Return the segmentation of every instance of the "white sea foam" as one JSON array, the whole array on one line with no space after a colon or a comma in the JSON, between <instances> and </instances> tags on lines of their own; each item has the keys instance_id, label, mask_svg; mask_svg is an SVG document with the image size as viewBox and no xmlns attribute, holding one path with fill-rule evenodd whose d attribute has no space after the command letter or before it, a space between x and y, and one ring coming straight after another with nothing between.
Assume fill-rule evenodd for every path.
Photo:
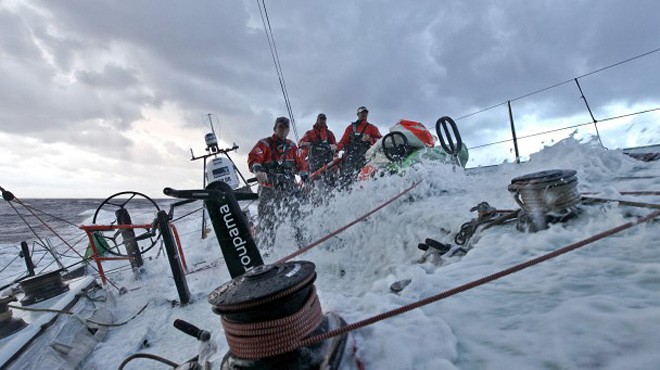
<instances>
[{"instance_id":1,"label":"white sea foam","mask_svg":"<svg viewBox=\"0 0 660 370\"><path fill-rule=\"evenodd\" d=\"M423 253L416 246L427 237L450 243L461 224L476 216L468 210L483 200L500 209L518 208L506 188L513 177L548 169L576 169L580 191L602 191L607 197L622 198L617 192L629 190L660 190L660 162L643 163L629 158L619 151L607 151L595 144L567 139L532 156L528 163L502 165L491 171L472 174L446 166L421 165L403 175L362 182L351 194L336 194L327 207L306 210L305 227L308 240L315 240L383 203L417 180L422 181L411 193L301 257L316 264L318 275L316 284L324 311L336 311L350 323L390 310L485 276L650 213L649 209L618 206L612 203L583 207L583 213L577 218L534 234L520 233L512 224L491 228L477 235L472 249L466 256L448 258L442 266L415 263ZM660 337L656 334L660 327L660 228L657 222L641 225L510 276L354 332L360 356L368 369L653 369L660 367ZM219 262L219 266L187 276L194 303L173 309L169 301L178 299L167 263L163 258L147 261L146 274L136 281L128 273L111 276L116 284L135 290L117 298L116 318L128 317L149 301L147 310L129 325L113 329L84 366L90 369L116 368L124 357L139 351L161 355L179 363L196 355L196 341L172 328L172 321L180 317L213 332L221 355L228 349L218 317L212 313L205 295L229 279L215 236L199 240L200 217L189 217L177 222L189 265L202 266ZM276 249L266 258L268 263L295 251L295 242L287 225L280 228ZM413 280L399 295L389 292L390 283L403 279ZM659 204L659 196L625 198ZM656 177L631 180L615 179L639 175ZM144 361L140 368L157 368L161 366ZM146 338L150 348L141 348Z\"/></svg>"}]
</instances>

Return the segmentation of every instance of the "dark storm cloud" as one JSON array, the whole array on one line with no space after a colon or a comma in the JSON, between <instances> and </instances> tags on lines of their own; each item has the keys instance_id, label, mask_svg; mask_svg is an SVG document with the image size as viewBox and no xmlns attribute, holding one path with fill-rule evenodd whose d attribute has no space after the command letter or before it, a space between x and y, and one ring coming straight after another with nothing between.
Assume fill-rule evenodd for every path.
<instances>
[{"instance_id":1,"label":"dark storm cloud","mask_svg":"<svg viewBox=\"0 0 660 370\"><path fill-rule=\"evenodd\" d=\"M652 35L660 34L660 27L654 18L659 6L651 0L624 4L616 1L592 2L585 1L567 2L548 1L530 2L511 1L443 2L429 1L403 5L399 2L367 1L356 4L349 2L287 4L272 3L269 8L294 109L299 115L312 116L319 109L328 112L332 121L345 123L354 118L355 106L365 104L372 107L372 115L385 125L405 116L432 124L439 115L460 116L581 75L623 59L660 46ZM643 61L629 63L632 71L624 72L627 66L618 67L622 72L608 71L581 79L586 96L592 101L594 112L602 111L602 105L617 101L658 100L657 75L653 66L660 60L660 55L653 55ZM532 111L540 118L547 119L587 113L576 86L568 84L514 103L514 112L522 116ZM507 129L508 117L504 106L496 111L473 119L465 128L469 131L490 130L494 116L498 117L498 129Z\"/></svg>"},{"instance_id":2,"label":"dark storm cloud","mask_svg":"<svg viewBox=\"0 0 660 370\"><path fill-rule=\"evenodd\" d=\"M140 109L154 100L139 88L131 88L137 84L133 71L110 65L101 67L99 72L74 69L72 61L77 53L88 51L84 42L75 37L57 36L46 29L53 27L44 16L25 8L24 18L19 19L3 10L2 15L8 21L1 23L10 29L2 33L2 52L7 54L0 63L3 77L0 98L2 129L8 132L24 132L43 139L47 142L63 141L76 135L78 123L94 120L110 121L119 129L125 128L128 124L141 116Z\"/></svg>"},{"instance_id":3,"label":"dark storm cloud","mask_svg":"<svg viewBox=\"0 0 660 370\"><path fill-rule=\"evenodd\" d=\"M372 118L383 128L404 117L432 124L441 115L461 116L577 76L658 47L660 4L654 1L430 1L339 1L319 2L300 1L266 2L299 131L307 129L318 111L327 112L332 129L339 135L360 104L369 106ZM209 111L219 115L223 139L249 149L258 138L271 134L273 118L286 112L255 1L135 1L131 2L74 0L61 2L37 1L0 10L0 70L5 77L0 83L0 120L3 131L27 133L53 141L68 140L84 145L107 134L112 145L128 147L134 144L120 133L142 118L144 108L158 108L169 102L182 110L191 127L199 127L200 116ZM612 102L657 102L660 97L657 69L660 53L580 80L597 116ZM513 103L516 116L533 113L544 119L587 114L575 85L569 85ZM505 105L496 110L461 121L462 128L471 143L482 143L508 130ZM108 135L107 124L118 130Z\"/></svg>"},{"instance_id":4,"label":"dark storm cloud","mask_svg":"<svg viewBox=\"0 0 660 370\"><path fill-rule=\"evenodd\" d=\"M183 106L194 108L204 104L199 100L211 100L220 89L218 85L258 90L263 87L262 79L272 76L269 61L264 55L261 45L263 35L246 27L249 15L241 2L214 2L190 4L172 1L160 2L156 6L150 2L127 3L74 1L48 6L64 24L68 25L70 32L87 35L91 38L123 43L135 47L136 54L130 56L130 60L139 66L144 77L157 93L180 101ZM207 89L212 89L213 94L205 94ZM253 47L257 38L259 47Z\"/></svg>"},{"instance_id":5,"label":"dark storm cloud","mask_svg":"<svg viewBox=\"0 0 660 370\"><path fill-rule=\"evenodd\" d=\"M76 75L77 80L94 88L101 89L112 89L121 90L132 87L137 85L139 81L136 71L132 69L123 68L119 66L109 65L105 65L101 72L85 71L77 71Z\"/></svg>"},{"instance_id":6,"label":"dark storm cloud","mask_svg":"<svg viewBox=\"0 0 660 370\"><path fill-rule=\"evenodd\" d=\"M140 109L150 106L158 106L165 98L191 110L211 108L233 110L242 105L236 102L243 97L232 89L231 85L254 86L258 91L260 78L254 78L254 73L266 75L260 69L249 71L241 60L252 59L253 48L245 46L245 38L233 37L237 23L245 30L247 14L240 5L237 10L244 15L237 17L235 9L219 9L228 12L224 17L216 18L219 12L203 8L192 9L175 2L152 8L132 4L120 5L83 2L60 4L43 3L47 11L35 12L31 8L20 7L21 18L3 10L4 25L8 32L3 32L2 51L12 57L0 65L8 78L4 80L1 118L4 129L10 132L28 132L52 141L83 137L77 133L65 134L68 128L75 131L78 124L95 120L114 123L120 131L141 117ZM134 53L123 58L128 68L110 62L85 67L77 66L72 60L113 52L113 48ZM62 80L63 76L73 76L74 82ZM54 132L45 133L50 127L58 127ZM91 124L87 131L96 129Z\"/></svg>"}]
</instances>

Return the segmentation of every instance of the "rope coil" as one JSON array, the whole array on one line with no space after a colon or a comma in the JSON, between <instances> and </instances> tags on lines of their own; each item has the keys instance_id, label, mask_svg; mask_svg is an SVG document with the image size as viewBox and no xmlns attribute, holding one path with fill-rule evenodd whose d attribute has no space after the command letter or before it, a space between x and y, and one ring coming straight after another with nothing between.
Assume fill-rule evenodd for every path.
<instances>
[{"instance_id":1,"label":"rope coil","mask_svg":"<svg viewBox=\"0 0 660 370\"><path fill-rule=\"evenodd\" d=\"M577 182L576 170L549 170L514 178L507 189L512 193L516 202L523 210L519 218L519 229L523 230L528 227L524 224L529 224L529 231L535 231L547 229L548 216L553 214L567 216L574 213L573 209L581 200L581 196L577 189Z\"/></svg>"},{"instance_id":2,"label":"rope coil","mask_svg":"<svg viewBox=\"0 0 660 370\"><path fill-rule=\"evenodd\" d=\"M337 329L325 332L302 340L299 346L309 346L339 335L362 328L375 323L441 300L499 279L567 253L635 226L655 219L660 216L660 210L657 210L645 216L599 233L579 241L562 247L553 251L518 264L508 268L445 291L430 297L425 298L418 301L371 317L342 327Z\"/></svg>"},{"instance_id":3,"label":"rope coil","mask_svg":"<svg viewBox=\"0 0 660 370\"><path fill-rule=\"evenodd\" d=\"M563 178L558 181L550 183L528 184L513 184L509 186L509 191L514 192L514 199L519 206L528 213L545 212L543 213L559 212L576 205L580 202L581 197L577 189L577 177L574 175L569 178Z\"/></svg>"},{"instance_id":4,"label":"rope coil","mask_svg":"<svg viewBox=\"0 0 660 370\"><path fill-rule=\"evenodd\" d=\"M247 359L260 359L274 356L292 351L300 347L300 341L308 336L321 324L323 317L321 306L314 286L312 286L309 296L301 309L291 315L277 319L260 322L244 323L233 322L222 316L221 320L230 350L236 356Z\"/></svg>"}]
</instances>

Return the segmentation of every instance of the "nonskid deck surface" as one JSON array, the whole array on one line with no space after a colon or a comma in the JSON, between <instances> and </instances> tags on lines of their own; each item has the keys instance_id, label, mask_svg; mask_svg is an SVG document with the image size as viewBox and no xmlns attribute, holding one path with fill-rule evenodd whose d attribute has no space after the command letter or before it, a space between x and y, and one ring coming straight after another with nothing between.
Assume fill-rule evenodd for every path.
<instances>
[{"instance_id":1,"label":"nonskid deck surface","mask_svg":"<svg viewBox=\"0 0 660 370\"><path fill-rule=\"evenodd\" d=\"M52 340L59 334L62 341L62 329L68 321L74 321L83 326L78 319L55 312L44 312L26 311L18 309L12 309L14 318L24 320L26 324L24 328L0 340L0 368L24 368L25 364L34 364L34 354L44 351L44 347L49 345ZM69 285L69 291L26 307L32 309L45 309L57 311L67 311L74 312L89 311L85 307L85 303L79 301L83 291L95 285L95 279L90 276L86 276L65 282ZM99 312L95 314L101 322L105 322L113 316L109 313ZM20 302L23 297L23 293L18 293L16 302L11 303L15 306L22 306ZM60 347L60 351L67 351Z\"/></svg>"}]
</instances>

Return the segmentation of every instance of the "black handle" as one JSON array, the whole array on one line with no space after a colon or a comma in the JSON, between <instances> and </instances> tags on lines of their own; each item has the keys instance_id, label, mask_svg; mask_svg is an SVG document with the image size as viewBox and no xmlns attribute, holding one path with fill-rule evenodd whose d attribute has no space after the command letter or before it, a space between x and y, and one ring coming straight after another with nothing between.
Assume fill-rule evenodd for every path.
<instances>
[{"instance_id":1,"label":"black handle","mask_svg":"<svg viewBox=\"0 0 660 370\"><path fill-rule=\"evenodd\" d=\"M198 200L208 200L219 199L225 196L225 192L218 190L178 190L167 187L163 189L163 193L166 195L177 198L189 199ZM232 192L236 200L254 200L258 199L258 194L254 193L238 192Z\"/></svg>"},{"instance_id":2,"label":"black handle","mask_svg":"<svg viewBox=\"0 0 660 370\"><path fill-rule=\"evenodd\" d=\"M440 141L441 146L446 153L452 156L456 156L460 151L463 145L461 137L456 124L452 118L447 116L443 116L437 120L436 125L436 133ZM454 135L456 140L456 143L453 142L451 134L449 131L448 125L451 126ZM446 135L446 141L444 140ZM442 127L442 130L439 129Z\"/></svg>"},{"instance_id":3,"label":"black handle","mask_svg":"<svg viewBox=\"0 0 660 370\"><path fill-rule=\"evenodd\" d=\"M258 195L257 193L236 192L235 192L233 194L235 198L237 201L248 200L257 200L259 196Z\"/></svg>"},{"instance_id":4,"label":"black handle","mask_svg":"<svg viewBox=\"0 0 660 370\"><path fill-rule=\"evenodd\" d=\"M209 340L211 336L209 332L198 328L194 325L190 323L180 319L176 319L173 324L175 328L193 337L194 337L203 342L205 342Z\"/></svg>"},{"instance_id":5,"label":"black handle","mask_svg":"<svg viewBox=\"0 0 660 370\"><path fill-rule=\"evenodd\" d=\"M178 191L174 189L167 187L163 189L163 193L166 195L174 197L177 197Z\"/></svg>"},{"instance_id":6,"label":"black handle","mask_svg":"<svg viewBox=\"0 0 660 370\"><path fill-rule=\"evenodd\" d=\"M446 253L451 249L451 245L443 243L440 242L430 238L426 238L425 242L429 247L433 248L442 254Z\"/></svg>"},{"instance_id":7,"label":"black handle","mask_svg":"<svg viewBox=\"0 0 660 370\"><path fill-rule=\"evenodd\" d=\"M203 200L214 199L218 199L225 195L224 192L216 190L178 190L167 187L163 189L163 193L166 195L177 198L190 199Z\"/></svg>"}]
</instances>

